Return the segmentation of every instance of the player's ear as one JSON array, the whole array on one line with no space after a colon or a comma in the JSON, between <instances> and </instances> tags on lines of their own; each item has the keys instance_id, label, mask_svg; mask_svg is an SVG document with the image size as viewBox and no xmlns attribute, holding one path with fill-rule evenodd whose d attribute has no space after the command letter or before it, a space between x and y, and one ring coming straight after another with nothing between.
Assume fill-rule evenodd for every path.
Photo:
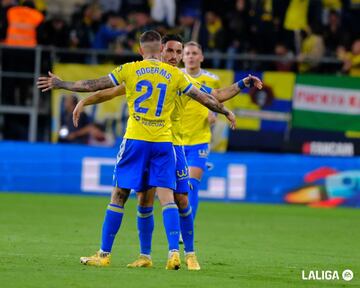
<instances>
[{"instance_id":1,"label":"player's ear","mask_svg":"<svg viewBox=\"0 0 360 288\"><path fill-rule=\"evenodd\" d=\"M139 54L143 56L144 54L143 50L141 46L139 46Z\"/></svg>"},{"instance_id":2,"label":"player's ear","mask_svg":"<svg viewBox=\"0 0 360 288\"><path fill-rule=\"evenodd\" d=\"M164 46L162 43L160 46L160 52L163 52Z\"/></svg>"},{"instance_id":3,"label":"player's ear","mask_svg":"<svg viewBox=\"0 0 360 288\"><path fill-rule=\"evenodd\" d=\"M204 60L204 56L201 52L200 62L201 64Z\"/></svg>"}]
</instances>

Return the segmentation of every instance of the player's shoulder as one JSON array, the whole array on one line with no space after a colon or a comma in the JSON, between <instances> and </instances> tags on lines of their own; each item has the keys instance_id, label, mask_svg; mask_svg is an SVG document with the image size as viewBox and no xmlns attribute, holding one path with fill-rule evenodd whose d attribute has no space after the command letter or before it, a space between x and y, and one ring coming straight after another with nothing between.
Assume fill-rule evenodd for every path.
<instances>
[{"instance_id":1,"label":"player's shoulder","mask_svg":"<svg viewBox=\"0 0 360 288\"><path fill-rule=\"evenodd\" d=\"M136 67L143 66L147 63L143 60L135 60L137 61L128 62L123 65L127 65L131 67Z\"/></svg>"},{"instance_id":2,"label":"player's shoulder","mask_svg":"<svg viewBox=\"0 0 360 288\"><path fill-rule=\"evenodd\" d=\"M162 69L164 69L169 72L173 72L176 71L177 73L177 67L175 67L164 62L160 61L156 61L156 62L154 61L155 66L157 66Z\"/></svg>"},{"instance_id":3,"label":"player's shoulder","mask_svg":"<svg viewBox=\"0 0 360 288\"><path fill-rule=\"evenodd\" d=\"M117 72L119 72L123 70L124 68L128 68L133 66L135 63L136 62L140 62L138 61L134 61L130 62L127 62L119 65L115 68Z\"/></svg>"},{"instance_id":4,"label":"player's shoulder","mask_svg":"<svg viewBox=\"0 0 360 288\"><path fill-rule=\"evenodd\" d=\"M171 72L179 77L183 77L184 76L186 77L187 75L181 68L167 64L167 65L171 67L170 70L171 71L173 71Z\"/></svg>"},{"instance_id":5,"label":"player's shoulder","mask_svg":"<svg viewBox=\"0 0 360 288\"><path fill-rule=\"evenodd\" d=\"M211 79L215 81L219 81L221 79L215 74L210 72L210 71L203 69L201 71L202 76L204 76Z\"/></svg>"}]
</instances>

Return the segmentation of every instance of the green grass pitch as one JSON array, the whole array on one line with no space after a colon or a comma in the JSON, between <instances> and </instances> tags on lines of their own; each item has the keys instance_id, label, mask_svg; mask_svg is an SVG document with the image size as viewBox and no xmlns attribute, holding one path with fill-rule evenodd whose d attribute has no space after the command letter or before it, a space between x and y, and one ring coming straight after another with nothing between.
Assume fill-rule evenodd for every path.
<instances>
[{"instance_id":1,"label":"green grass pitch","mask_svg":"<svg viewBox=\"0 0 360 288\"><path fill-rule=\"evenodd\" d=\"M218 203L201 202L196 223L196 240L197 254L203 270L195 272L186 270L184 265L180 271L168 271L164 270L167 254L167 248L159 204L155 209L155 229L153 243L153 255L154 267L150 269L126 269L126 264L134 260L138 254L138 244L136 228L136 202L132 199L128 201L125 211L124 221L115 243L112 256L112 266L105 268L88 267L79 264L79 257L91 254L98 249L103 216L108 201L108 197L94 197L0 193L0 287L32 287L36 288L62 287L66 288L83 287L125 288L138 287L144 288L153 287L220 287L360 287L360 210L352 209L316 209L286 206ZM301 281L301 270L338 270L340 274L346 268L352 269L355 278L351 281Z\"/></svg>"}]
</instances>

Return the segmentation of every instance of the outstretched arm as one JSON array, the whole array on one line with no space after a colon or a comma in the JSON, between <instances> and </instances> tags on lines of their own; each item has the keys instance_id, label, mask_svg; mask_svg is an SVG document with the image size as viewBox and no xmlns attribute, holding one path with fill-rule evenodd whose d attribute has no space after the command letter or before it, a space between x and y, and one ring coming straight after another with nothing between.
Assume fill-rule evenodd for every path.
<instances>
[{"instance_id":1,"label":"outstretched arm","mask_svg":"<svg viewBox=\"0 0 360 288\"><path fill-rule=\"evenodd\" d=\"M85 80L81 80L73 82L68 81L64 81L56 75L48 71L48 77L39 77L37 83L37 87L43 92L53 89L63 89L72 91L77 92L93 92L95 91L113 87L114 85L109 76L105 76L97 79Z\"/></svg>"},{"instance_id":2,"label":"outstretched arm","mask_svg":"<svg viewBox=\"0 0 360 288\"><path fill-rule=\"evenodd\" d=\"M188 90L185 94L197 101L211 110L215 112L220 113L225 115L229 121L232 129L235 129L236 122L234 114L229 110L214 97L213 95L205 93L201 91L197 88L193 86L192 86L189 91Z\"/></svg>"},{"instance_id":3,"label":"outstretched arm","mask_svg":"<svg viewBox=\"0 0 360 288\"><path fill-rule=\"evenodd\" d=\"M217 89L213 89L211 93L220 102L224 102L232 98L237 95L240 91L246 87L255 87L260 90L261 88L262 90L263 85L262 81L257 77L250 75L246 77L239 81L234 83L230 86L223 88Z\"/></svg>"},{"instance_id":4,"label":"outstretched arm","mask_svg":"<svg viewBox=\"0 0 360 288\"><path fill-rule=\"evenodd\" d=\"M97 104L105 102L110 100L116 97L124 95L126 91L125 87L122 83L122 85L110 88L104 90L100 90L81 100L78 103L74 109L73 114L73 123L75 127L77 127L80 116L83 111L83 109L85 106Z\"/></svg>"},{"instance_id":5,"label":"outstretched arm","mask_svg":"<svg viewBox=\"0 0 360 288\"><path fill-rule=\"evenodd\" d=\"M84 107L85 106L92 105L102 103L110 100L116 97L125 95L126 91L124 83L119 86L117 86L97 91L93 93L87 97L82 99L80 102L82 102Z\"/></svg>"}]
</instances>

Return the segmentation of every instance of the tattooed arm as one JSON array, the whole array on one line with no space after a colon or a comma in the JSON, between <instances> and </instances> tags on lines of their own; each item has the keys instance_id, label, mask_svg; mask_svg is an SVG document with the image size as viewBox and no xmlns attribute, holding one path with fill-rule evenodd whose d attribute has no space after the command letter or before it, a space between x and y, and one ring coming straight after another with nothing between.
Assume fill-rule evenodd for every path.
<instances>
[{"instance_id":1,"label":"tattooed arm","mask_svg":"<svg viewBox=\"0 0 360 288\"><path fill-rule=\"evenodd\" d=\"M189 91L185 93L187 95L197 101L211 110L218 113L224 114L227 118L231 124L231 128L234 129L236 124L235 117L233 113L229 110L214 97L213 95L205 93L201 91L197 88L193 86L192 86Z\"/></svg>"},{"instance_id":2,"label":"tattooed arm","mask_svg":"<svg viewBox=\"0 0 360 288\"><path fill-rule=\"evenodd\" d=\"M37 88L42 89L42 93L52 89L63 89L72 91L77 92L93 92L95 91L113 87L114 85L109 76L105 76L97 79L87 80L81 80L73 82L64 81L54 74L49 71L49 77L39 77L37 84Z\"/></svg>"},{"instance_id":3,"label":"tattooed arm","mask_svg":"<svg viewBox=\"0 0 360 288\"><path fill-rule=\"evenodd\" d=\"M214 112L220 113L226 115L229 113L229 110L222 104L212 95L201 91L197 88L194 86L192 86L189 91L185 93L187 95L195 100L208 108Z\"/></svg>"}]
</instances>

